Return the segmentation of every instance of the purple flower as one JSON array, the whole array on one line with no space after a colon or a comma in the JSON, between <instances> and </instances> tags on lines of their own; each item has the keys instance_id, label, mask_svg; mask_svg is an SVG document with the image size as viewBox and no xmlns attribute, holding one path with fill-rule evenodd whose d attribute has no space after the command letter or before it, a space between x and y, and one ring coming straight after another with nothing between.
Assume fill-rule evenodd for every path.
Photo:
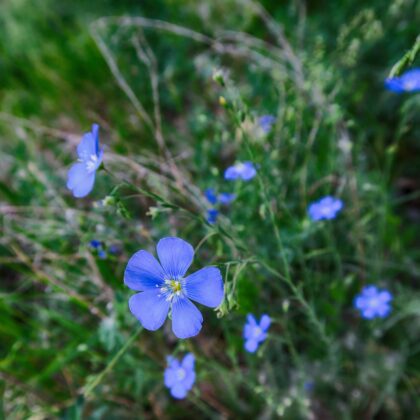
<instances>
[{"instance_id":1,"label":"purple flower","mask_svg":"<svg viewBox=\"0 0 420 420\"><path fill-rule=\"evenodd\" d=\"M168 366L165 370L164 375L164 383L167 388L169 388L172 396L177 399L181 399L185 398L188 392L192 387L195 381L195 377L194 364L195 360L193 354L187 353L181 362L177 359L171 356L167 357Z\"/></svg>"},{"instance_id":2,"label":"purple flower","mask_svg":"<svg viewBox=\"0 0 420 420\"><path fill-rule=\"evenodd\" d=\"M239 162L234 165L227 168L224 174L224 178L227 180L236 180L240 178L245 181L251 180L256 174L256 170L254 164L249 161L244 162Z\"/></svg>"},{"instance_id":3,"label":"purple flower","mask_svg":"<svg viewBox=\"0 0 420 420\"><path fill-rule=\"evenodd\" d=\"M385 85L388 90L398 93L407 92L411 92L420 91L420 68L416 68L411 70L405 72L405 73L398 77L389 78L385 80Z\"/></svg>"},{"instance_id":4,"label":"purple flower","mask_svg":"<svg viewBox=\"0 0 420 420\"><path fill-rule=\"evenodd\" d=\"M98 251L98 257L101 259L106 259L107 256L106 251L105 251L102 249Z\"/></svg>"},{"instance_id":5,"label":"purple flower","mask_svg":"<svg viewBox=\"0 0 420 420\"><path fill-rule=\"evenodd\" d=\"M308 208L308 212L309 216L313 221L326 220L334 219L339 211L343 208L343 204L342 200L335 198L331 196L327 196L313 203L312 202Z\"/></svg>"},{"instance_id":6,"label":"purple flower","mask_svg":"<svg viewBox=\"0 0 420 420\"><path fill-rule=\"evenodd\" d=\"M261 128L265 133L269 133L271 131L272 127L276 120L276 117L272 115L263 115L258 119L258 123Z\"/></svg>"},{"instance_id":7,"label":"purple flower","mask_svg":"<svg viewBox=\"0 0 420 420\"><path fill-rule=\"evenodd\" d=\"M212 224L216 223L218 217L219 211L216 209L212 208L207 210L207 219L208 223Z\"/></svg>"},{"instance_id":8,"label":"purple flower","mask_svg":"<svg viewBox=\"0 0 420 420\"><path fill-rule=\"evenodd\" d=\"M72 166L68 172L67 183L67 188L71 190L74 196L78 198L84 197L89 194L92 189L94 184L96 171L99 167L102 161L103 155L103 149L99 149L99 139L98 132L100 127L96 124L92 124L92 131L84 134L77 148L78 162L72 165Z\"/></svg>"},{"instance_id":9,"label":"purple flower","mask_svg":"<svg viewBox=\"0 0 420 420\"><path fill-rule=\"evenodd\" d=\"M130 259L125 269L124 282L130 289L141 292L134 295L129 299L129 307L134 316L138 319L145 329L155 331L163 325L170 309L172 316L172 329L177 338L187 338L197 335L201 329L203 320L202 314L190 300L193 300L203 305L214 308L220 305L224 297L223 282L220 270L215 267L205 267L186 277L185 274L193 260L194 251L191 245L182 239L174 237L168 237L160 240L156 248L160 263L149 252L142 250L135 253Z\"/></svg>"},{"instance_id":10,"label":"purple flower","mask_svg":"<svg viewBox=\"0 0 420 420\"><path fill-rule=\"evenodd\" d=\"M391 294L388 290L383 289L379 289L374 285L365 286L360 294L355 297L354 304L355 308L361 312L362 317L366 319L381 318L388 316L392 309L390 303L393 298Z\"/></svg>"},{"instance_id":11,"label":"purple flower","mask_svg":"<svg viewBox=\"0 0 420 420\"><path fill-rule=\"evenodd\" d=\"M270 325L271 321L270 317L266 314L262 315L259 324L256 320L253 314L247 314L247 322L245 325L243 334L244 336L245 342L244 346L246 351L253 353L256 351L260 343L262 343L267 337L267 331Z\"/></svg>"}]
</instances>

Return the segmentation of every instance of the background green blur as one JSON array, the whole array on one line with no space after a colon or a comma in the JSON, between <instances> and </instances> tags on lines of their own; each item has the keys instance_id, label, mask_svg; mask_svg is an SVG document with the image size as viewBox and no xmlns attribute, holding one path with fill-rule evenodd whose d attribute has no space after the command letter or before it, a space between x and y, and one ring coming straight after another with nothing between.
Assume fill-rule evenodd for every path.
<instances>
[{"instance_id":1,"label":"background green blur","mask_svg":"<svg viewBox=\"0 0 420 420\"><path fill-rule=\"evenodd\" d=\"M420 315L418 226L420 217L420 95L386 92L384 82L394 64L415 44L420 22L420 2L413 0L326 1L170 0L103 1L1 0L0 13L0 418L13 419L154 419L275 419L416 419L420 414ZM131 292L123 286L123 268L136 249L152 249L161 236L178 235L198 247L194 268L215 263L222 269L227 299L217 311L204 310L204 327L198 338L178 342L167 325L156 333L142 331L126 305ZM75 146L94 121L100 124L107 172L99 171L94 191L85 199L74 199L65 187L66 173L75 156ZM162 383L167 354L181 355L191 350L197 357L197 382L186 400L174 401ZM353 308L353 297L368 283L388 288L395 296L391 317L377 321L363 321ZM223 170L236 160L249 160L249 150L234 120L238 118L249 135L251 151L266 181L268 201L257 182L233 186L223 181ZM243 351L242 330L248 312L269 314L274 320L268 340L254 356ZM204 223L206 204L201 192L208 187L237 193L238 198L215 227ZM339 195L346 205L342 214L330 223L311 224L306 215L307 204L327 194ZM145 115L156 120L156 105L161 115L163 138L179 170L179 180L173 177L167 160ZM279 227L295 292L280 280L285 268L273 232L273 224ZM273 113L278 121L267 137L254 128L257 117ZM102 260L88 245L93 238L120 251ZM114 189L121 177L158 195L155 200L126 187ZM212 80L215 69L227 70L225 87ZM170 23L193 31L181 37ZM139 21L137 16L161 21ZM419 57L410 66L419 68Z\"/></svg>"}]
</instances>

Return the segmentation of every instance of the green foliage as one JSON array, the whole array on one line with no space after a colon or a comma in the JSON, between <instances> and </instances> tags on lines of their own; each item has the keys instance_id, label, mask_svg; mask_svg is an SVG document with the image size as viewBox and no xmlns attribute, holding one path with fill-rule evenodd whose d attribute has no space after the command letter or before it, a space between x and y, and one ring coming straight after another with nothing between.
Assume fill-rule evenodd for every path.
<instances>
[{"instance_id":1,"label":"green foliage","mask_svg":"<svg viewBox=\"0 0 420 420\"><path fill-rule=\"evenodd\" d=\"M415 418L419 411L420 366L418 338L420 323L418 228L419 200L418 180L419 94L397 96L384 90L383 79L409 66L418 66L418 26L414 20L420 6L413 0L355 2L350 0L327 6L322 2L255 3L248 0L189 1L55 2L48 0L6 0L2 4L0 50L0 225L0 410L5 418L278 418ZM158 239L169 234L182 237L197 247L193 269L216 264L224 275L226 298L217 311L204 310L205 323L199 337L184 341L175 339L167 325L158 332L142 331L126 305L131 292L123 285L123 272L129 257L140 248L152 251ZM87 199L74 199L65 187L66 172L80 137L93 121L101 124L101 140L105 145L104 168L98 172L95 188ZM162 382L167 355L193 351L197 359L197 383L185 401L172 400ZM392 315L385 320L363 321L353 309L353 298L367 282L388 287L395 296ZM269 337L254 356L243 350L242 328L248 312L269 314L273 319ZM306 214L308 204L327 193L342 197L345 210L332 222L311 223ZM224 210L216 225L206 223L207 204L202 191L209 187L238 195L234 203ZM223 170L236 161L253 160L258 166L258 177L248 183L229 183L223 180ZM92 239L101 241L105 250L115 244L120 251L103 259L88 246ZM271 113L278 119L268 135L258 127L258 116Z\"/></svg>"}]
</instances>

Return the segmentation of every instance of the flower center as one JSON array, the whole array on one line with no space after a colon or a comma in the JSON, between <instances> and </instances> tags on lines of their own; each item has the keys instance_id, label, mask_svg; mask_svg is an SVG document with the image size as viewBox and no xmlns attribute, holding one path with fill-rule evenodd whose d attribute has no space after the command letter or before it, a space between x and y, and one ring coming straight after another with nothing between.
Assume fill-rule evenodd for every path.
<instances>
[{"instance_id":1,"label":"flower center","mask_svg":"<svg viewBox=\"0 0 420 420\"><path fill-rule=\"evenodd\" d=\"M93 154L92 154L89 159L89 160L86 161L86 168L88 172L90 172L94 171L97 167L98 162L98 158L97 155Z\"/></svg>"},{"instance_id":2,"label":"flower center","mask_svg":"<svg viewBox=\"0 0 420 420\"><path fill-rule=\"evenodd\" d=\"M160 290L165 296L167 301L172 301L175 296L180 296L182 293L182 284L181 280L167 279L166 279L163 286L162 286Z\"/></svg>"},{"instance_id":3,"label":"flower center","mask_svg":"<svg viewBox=\"0 0 420 420\"><path fill-rule=\"evenodd\" d=\"M253 331L253 334L254 338L258 338L262 333L262 329L259 327L255 327Z\"/></svg>"},{"instance_id":4,"label":"flower center","mask_svg":"<svg viewBox=\"0 0 420 420\"><path fill-rule=\"evenodd\" d=\"M186 377L186 373L184 369L183 368L179 368L176 373L176 376L179 381L181 381Z\"/></svg>"}]
</instances>

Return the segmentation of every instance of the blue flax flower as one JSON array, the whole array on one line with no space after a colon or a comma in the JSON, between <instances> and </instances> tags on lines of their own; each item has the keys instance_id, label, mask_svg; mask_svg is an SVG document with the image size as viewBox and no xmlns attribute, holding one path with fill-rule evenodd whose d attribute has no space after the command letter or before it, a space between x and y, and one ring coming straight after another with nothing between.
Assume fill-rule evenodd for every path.
<instances>
[{"instance_id":1,"label":"blue flax flower","mask_svg":"<svg viewBox=\"0 0 420 420\"><path fill-rule=\"evenodd\" d=\"M407 92L411 92L420 91L420 68L416 68L406 72L398 77L389 78L385 80L385 86L391 91L398 93Z\"/></svg>"},{"instance_id":2,"label":"blue flax flower","mask_svg":"<svg viewBox=\"0 0 420 420\"><path fill-rule=\"evenodd\" d=\"M331 196L327 196L313 203L312 202L308 208L308 212L309 216L313 221L326 220L334 219L337 215L339 211L343 208L343 204L342 200L335 198Z\"/></svg>"},{"instance_id":3,"label":"blue flax flower","mask_svg":"<svg viewBox=\"0 0 420 420\"><path fill-rule=\"evenodd\" d=\"M224 293L222 276L219 269L215 267L205 267L186 277L185 274L193 260L194 251L191 245L182 239L174 237L168 237L160 240L157 245L157 253L160 263L149 252L142 250L135 253L130 259L125 269L124 282L130 289L141 292L134 295L129 299L129 307L134 316L138 319L145 329L155 331L163 325L170 309L172 316L172 330L177 337L183 339L197 335L201 329L203 320L202 314L190 300L193 300L203 305L213 308L219 306L223 299Z\"/></svg>"},{"instance_id":4,"label":"blue flax flower","mask_svg":"<svg viewBox=\"0 0 420 420\"><path fill-rule=\"evenodd\" d=\"M101 241L97 240L91 240L89 244L92 248L96 249L101 248L102 244Z\"/></svg>"},{"instance_id":5,"label":"blue flax flower","mask_svg":"<svg viewBox=\"0 0 420 420\"><path fill-rule=\"evenodd\" d=\"M217 195L214 188L209 188L204 191L205 196L209 203L214 205L217 203L218 199Z\"/></svg>"},{"instance_id":6,"label":"blue flax flower","mask_svg":"<svg viewBox=\"0 0 420 420\"><path fill-rule=\"evenodd\" d=\"M226 193L226 192L218 194L216 193L214 188L209 188L204 191L204 194L206 198L210 204L215 205L219 203L223 205L227 205L231 203L236 197L236 194L232 193Z\"/></svg>"},{"instance_id":7,"label":"blue flax flower","mask_svg":"<svg viewBox=\"0 0 420 420\"><path fill-rule=\"evenodd\" d=\"M208 223L212 224L216 223L218 216L219 212L217 209L213 208L207 210L207 219Z\"/></svg>"},{"instance_id":8,"label":"blue flax flower","mask_svg":"<svg viewBox=\"0 0 420 420\"><path fill-rule=\"evenodd\" d=\"M71 190L74 196L78 198L84 197L90 193L94 185L96 171L99 167L102 161L103 155L103 149L99 149L99 134L98 136L99 126L96 124L92 124L92 131L84 134L77 148L78 162L72 165L72 166L68 172L67 183L67 188Z\"/></svg>"},{"instance_id":9,"label":"blue flax flower","mask_svg":"<svg viewBox=\"0 0 420 420\"><path fill-rule=\"evenodd\" d=\"M167 357L168 366L165 370L164 375L164 384L169 389L172 396L177 399L184 399L192 387L195 381L195 377L194 364L195 360L193 354L187 353L181 362L177 359L171 356Z\"/></svg>"},{"instance_id":10,"label":"blue flax flower","mask_svg":"<svg viewBox=\"0 0 420 420\"><path fill-rule=\"evenodd\" d=\"M233 201L235 200L236 196L236 194L232 193L220 193L218 197L219 201L222 205L228 205Z\"/></svg>"},{"instance_id":11,"label":"blue flax flower","mask_svg":"<svg viewBox=\"0 0 420 420\"><path fill-rule=\"evenodd\" d=\"M360 294L355 297L354 304L355 308L361 312L362 317L366 319L381 318L388 316L392 309L390 303L393 298L391 294L388 290L383 289L379 289L374 285L365 286Z\"/></svg>"},{"instance_id":12,"label":"blue flax flower","mask_svg":"<svg viewBox=\"0 0 420 420\"><path fill-rule=\"evenodd\" d=\"M259 324L256 320L253 314L247 314L247 322L245 325L243 334L244 336L245 342L244 346L247 352L253 353L256 351L260 343L262 343L267 337L267 331L270 325L271 321L270 317L264 314L261 318Z\"/></svg>"},{"instance_id":13,"label":"blue flax flower","mask_svg":"<svg viewBox=\"0 0 420 420\"><path fill-rule=\"evenodd\" d=\"M256 169L253 163L249 161L244 162L239 162L234 165L227 168L224 174L224 178L227 180L234 180L241 179L245 181L248 181L255 177L256 173Z\"/></svg>"},{"instance_id":14,"label":"blue flax flower","mask_svg":"<svg viewBox=\"0 0 420 420\"><path fill-rule=\"evenodd\" d=\"M258 123L260 127L265 133L269 133L271 131L272 127L276 120L276 117L272 115L263 115L258 119Z\"/></svg>"}]
</instances>

